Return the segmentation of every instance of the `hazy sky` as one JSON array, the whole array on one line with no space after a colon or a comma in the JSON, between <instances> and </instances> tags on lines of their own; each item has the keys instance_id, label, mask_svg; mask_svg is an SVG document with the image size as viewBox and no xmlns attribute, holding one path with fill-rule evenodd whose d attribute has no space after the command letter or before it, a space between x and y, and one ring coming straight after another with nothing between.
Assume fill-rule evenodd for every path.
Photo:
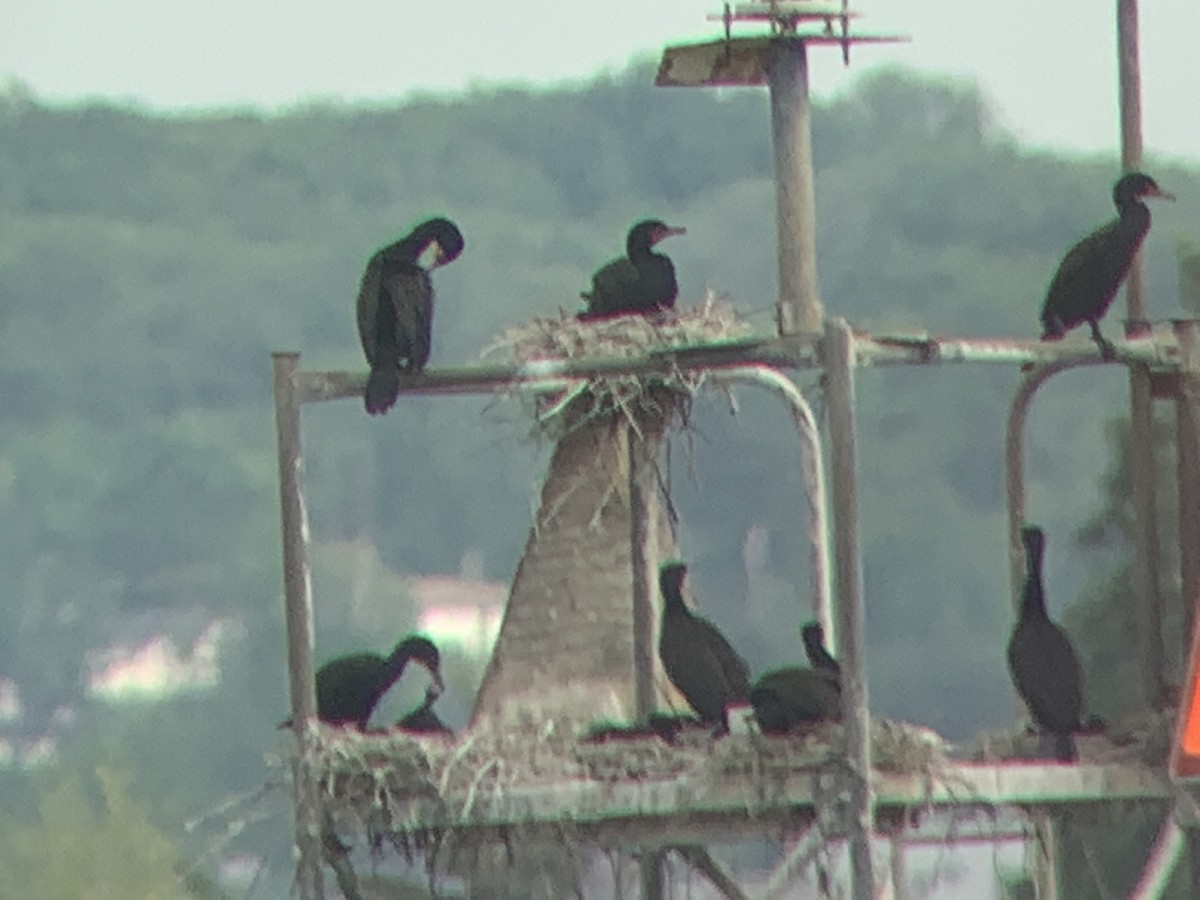
<instances>
[{"instance_id":1,"label":"hazy sky","mask_svg":"<svg viewBox=\"0 0 1200 900\"><path fill-rule=\"evenodd\" d=\"M41 0L9 5L0 37L0 74L22 79L43 99L71 99L89 96L134 99L159 109L251 104L271 108L308 98L382 99L421 89L443 90L490 82L550 83L623 66L635 54L657 57L664 44L717 35L719 27L704 17L720 8L716 0L609 0L584 4L575 0L346 0L340 3L294 0ZM976 78L999 106L1003 119L1029 142L1091 150L1112 150L1117 146L1114 0L860 0L861 30L912 35L911 45L858 48L847 73L835 49L813 50L813 87L819 94L839 90L868 68L897 61L928 71L964 74ZM1200 86L1200 0L1150 0L1142 3L1141 28L1146 144L1159 151L1200 161L1200 121L1195 97Z\"/></svg>"}]
</instances>

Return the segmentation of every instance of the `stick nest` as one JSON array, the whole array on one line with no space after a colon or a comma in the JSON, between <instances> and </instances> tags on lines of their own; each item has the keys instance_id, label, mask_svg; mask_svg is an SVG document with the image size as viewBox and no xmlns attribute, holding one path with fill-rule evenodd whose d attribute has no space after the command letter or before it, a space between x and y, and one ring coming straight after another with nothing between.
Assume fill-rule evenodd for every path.
<instances>
[{"instance_id":1,"label":"stick nest","mask_svg":"<svg viewBox=\"0 0 1200 900\"><path fill-rule=\"evenodd\" d=\"M456 846L487 837L488 826L521 827L521 822L504 822L506 793L516 788L565 793L584 783L661 782L683 779L691 783L698 812L704 808L706 782L715 786L732 777L747 782L746 807L766 808L781 800L785 777L798 773L829 774L843 764L843 729L837 724L819 724L801 733L769 737L752 730L715 738L705 729L687 729L669 743L657 737L638 736L591 742L578 740L574 733L550 723L522 730L477 730L456 738L413 736L400 733L366 734L321 726L310 760L319 781L323 802L342 836L358 833L377 848L384 839L407 852L443 844L447 838ZM873 752L877 767L937 779L945 759L941 740L920 726L875 719L872 732Z\"/></svg>"},{"instance_id":2,"label":"stick nest","mask_svg":"<svg viewBox=\"0 0 1200 900\"><path fill-rule=\"evenodd\" d=\"M753 328L737 314L731 303L709 292L700 307L665 311L651 316L629 315L587 321L561 311L557 317L539 317L504 330L481 352L482 359L500 357L512 365L525 365L537 362L596 359L640 361L651 355L663 356L664 369L651 373L635 374L613 373L575 380L564 389L539 396L530 409L536 424L535 431L556 438L580 423L579 418L614 412L635 423L640 412L664 413L664 404L681 413L684 421L704 378L701 371L682 371L671 363L671 349L718 344L749 336Z\"/></svg>"}]
</instances>

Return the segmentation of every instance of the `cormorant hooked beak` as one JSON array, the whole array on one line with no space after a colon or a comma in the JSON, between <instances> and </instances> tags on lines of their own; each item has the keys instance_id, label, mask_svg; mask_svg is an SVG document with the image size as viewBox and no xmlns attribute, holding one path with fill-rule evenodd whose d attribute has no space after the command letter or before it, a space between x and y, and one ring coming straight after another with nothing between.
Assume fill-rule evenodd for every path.
<instances>
[{"instance_id":1,"label":"cormorant hooked beak","mask_svg":"<svg viewBox=\"0 0 1200 900\"><path fill-rule=\"evenodd\" d=\"M651 246L655 245L668 237L682 235L686 234L686 227L680 227L666 226L656 231L651 242Z\"/></svg>"},{"instance_id":2,"label":"cormorant hooked beak","mask_svg":"<svg viewBox=\"0 0 1200 900\"><path fill-rule=\"evenodd\" d=\"M1175 201L1177 197L1173 194L1162 190L1156 187L1144 196L1150 196L1171 201Z\"/></svg>"},{"instance_id":3,"label":"cormorant hooked beak","mask_svg":"<svg viewBox=\"0 0 1200 900\"><path fill-rule=\"evenodd\" d=\"M441 245L438 241L434 240L429 243L419 256L419 264L424 268L431 271L449 262Z\"/></svg>"}]
</instances>

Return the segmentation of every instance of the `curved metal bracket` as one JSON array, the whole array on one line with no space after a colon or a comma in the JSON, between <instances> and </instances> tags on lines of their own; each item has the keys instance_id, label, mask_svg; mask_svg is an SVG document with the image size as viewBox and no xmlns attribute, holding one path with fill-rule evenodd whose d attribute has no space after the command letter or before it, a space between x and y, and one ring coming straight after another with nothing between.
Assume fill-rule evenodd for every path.
<instances>
[{"instance_id":1,"label":"curved metal bracket","mask_svg":"<svg viewBox=\"0 0 1200 900\"><path fill-rule=\"evenodd\" d=\"M826 493L822 464L822 453L818 426L810 405L796 384L780 370L766 365L749 365L711 371L710 377L719 382L737 382L764 387L779 396L788 407L800 437L802 473L809 510L809 555L811 570L813 616L823 625L828 646L836 653L836 636L832 617Z\"/></svg>"},{"instance_id":2,"label":"curved metal bracket","mask_svg":"<svg viewBox=\"0 0 1200 900\"><path fill-rule=\"evenodd\" d=\"M1005 472L1009 554L1011 603L1014 611L1019 608L1025 563L1020 534L1025 512L1024 442L1026 422L1031 401L1040 387L1052 377L1065 371L1086 366L1108 364L1100 358L1057 362L1038 366L1026 374L1018 387L1011 405L1007 421L1005 439Z\"/></svg>"}]
</instances>

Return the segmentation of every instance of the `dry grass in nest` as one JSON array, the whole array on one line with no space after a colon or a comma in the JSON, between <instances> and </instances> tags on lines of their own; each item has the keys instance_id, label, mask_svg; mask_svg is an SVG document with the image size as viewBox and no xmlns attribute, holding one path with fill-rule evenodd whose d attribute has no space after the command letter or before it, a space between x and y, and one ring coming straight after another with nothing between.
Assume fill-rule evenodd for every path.
<instances>
[{"instance_id":1,"label":"dry grass in nest","mask_svg":"<svg viewBox=\"0 0 1200 900\"><path fill-rule=\"evenodd\" d=\"M1094 731L1074 735L1079 762L1087 764L1166 766L1173 738L1175 714L1173 710L1147 710L1133 712L1111 721L1105 726ZM1041 736L1021 726L1010 729L984 732L977 736L965 747L964 758L980 762L1002 762L1014 760L1044 759L1046 750Z\"/></svg>"},{"instance_id":2,"label":"dry grass in nest","mask_svg":"<svg viewBox=\"0 0 1200 900\"><path fill-rule=\"evenodd\" d=\"M423 832L432 824L442 829L470 823L510 789L588 781L606 782L667 780L684 775L717 781L729 775L762 779L761 798L771 799L771 786L787 775L836 765L843 759L842 726L825 722L798 734L768 737L753 731L714 738L706 728L684 729L670 744L657 737L638 736L594 742L579 741L574 734L551 724L503 731L478 730L454 739L409 736L398 732L364 735L348 729L321 727L311 761L319 778L323 799L341 830L371 835L387 832ZM877 768L935 777L945 757L939 741L927 729L905 723L876 719L872 727L873 754Z\"/></svg>"},{"instance_id":3,"label":"dry grass in nest","mask_svg":"<svg viewBox=\"0 0 1200 900\"><path fill-rule=\"evenodd\" d=\"M561 311L558 317L538 317L502 331L480 355L485 358L501 357L516 366L546 360L620 359L634 360L684 347L717 344L751 335L751 325L738 316L731 304L709 293L698 308L669 310L653 316L631 315L585 321ZM561 391L539 397L531 409L538 434L559 435L598 414L615 413L634 423L640 414L680 411L685 422L691 401L703 382L703 372L672 369L666 373L602 375L576 381Z\"/></svg>"}]
</instances>

